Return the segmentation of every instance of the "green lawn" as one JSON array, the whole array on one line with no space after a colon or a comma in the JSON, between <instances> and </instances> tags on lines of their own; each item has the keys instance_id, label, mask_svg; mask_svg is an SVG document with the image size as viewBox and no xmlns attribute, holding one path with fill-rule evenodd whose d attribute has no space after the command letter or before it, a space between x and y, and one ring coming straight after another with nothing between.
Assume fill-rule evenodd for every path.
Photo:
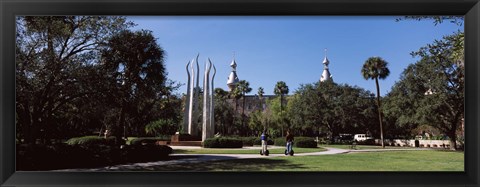
<instances>
[{"instance_id":1,"label":"green lawn","mask_svg":"<svg viewBox=\"0 0 480 187\"><path fill-rule=\"evenodd\" d=\"M207 148L204 148L200 149L174 149L173 152L175 154L259 154L260 149L221 149ZM293 150L294 149L295 153L300 153L319 152L324 151L327 149L321 148L295 148L294 146ZM272 154L284 154L285 149L283 147L281 148L270 148L268 149L271 155Z\"/></svg>"},{"instance_id":2,"label":"green lawn","mask_svg":"<svg viewBox=\"0 0 480 187\"><path fill-rule=\"evenodd\" d=\"M293 156L269 157L250 159L227 160L192 164L182 164L162 166L158 166L150 168L142 168L142 170L165 171L464 171L464 152L459 152L441 151L430 150L426 151L402 151L380 152L355 153L332 155L310 156Z\"/></svg>"},{"instance_id":3,"label":"green lawn","mask_svg":"<svg viewBox=\"0 0 480 187\"><path fill-rule=\"evenodd\" d=\"M374 149L381 149L383 148L379 145L356 145L355 149L357 150ZM342 149L350 149L351 147L351 145L334 145L332 144L326 145L321 144L318 146L323 147L339 148ZM414 149L414 147L409 147L391 146L385 146L385 149Z\"/></svg>"}]
</instances>

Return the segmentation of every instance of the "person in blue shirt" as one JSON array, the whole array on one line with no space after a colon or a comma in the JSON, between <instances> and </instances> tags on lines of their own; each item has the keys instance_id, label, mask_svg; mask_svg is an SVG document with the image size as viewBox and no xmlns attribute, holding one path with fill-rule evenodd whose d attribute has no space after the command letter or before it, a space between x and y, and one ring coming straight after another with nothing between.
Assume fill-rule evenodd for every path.
<instances>
[{"instance_id":1,"label":"person in blue shirt","mask_svg":"<svg viewBox=\"0 0 480 187\"><path fill-rule=\"evenodd\" d=\"M263 155L264 154L268 156L267 144L268 136L266 133L266 130L264 130L261 135L260 137L262 145L262 146L261 154Z\"/></svg>"}]
</instances>

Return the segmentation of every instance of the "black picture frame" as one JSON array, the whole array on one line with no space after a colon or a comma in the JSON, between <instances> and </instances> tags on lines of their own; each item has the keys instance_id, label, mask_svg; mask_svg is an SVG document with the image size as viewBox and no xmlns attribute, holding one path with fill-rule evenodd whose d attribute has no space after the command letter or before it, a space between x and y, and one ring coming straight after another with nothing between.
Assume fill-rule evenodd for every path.
<instances>
[{"instance_id":1,"label":"black picture frame","mask_svg":"<svg viewBox=\"0 0 480 187\"><path fill-rule=\"evenodd\" d=\"M480 185L479 164L480 153L478 120L479 110L479 79L480 11L480 0L274 0L126 0L70 0L66 1L54 0L0 0L0 87L2 91L0 97L0 186L141 186L193 186L197 185L208 186L453 186L472 187ZM15 172L15 61L15 18L19 15L465 15L465 53L466 57L465 122L465 172L180 172L19 172Z\"/></svg>"}]
</instances>

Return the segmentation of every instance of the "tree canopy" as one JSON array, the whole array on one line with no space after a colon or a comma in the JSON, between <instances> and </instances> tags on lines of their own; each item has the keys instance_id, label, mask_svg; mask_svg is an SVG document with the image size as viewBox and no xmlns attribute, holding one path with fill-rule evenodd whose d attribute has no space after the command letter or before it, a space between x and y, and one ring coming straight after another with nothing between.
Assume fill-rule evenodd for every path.
<instances>
[{"instance_id":1,"label":"tree canopy","mask_svg":"<svg viewBox=\"0 0 480 187\"><path fill-rule=\"evenodd\" d=\"M411 54L421 58L417 63L409 65L404 71L399 81L394 86L391 93L388 96L388 107L384 107L390 115L399 115L395 122L399 125L403 126L407 126L427 124L438 129L443 133L448 136L451 141L451 149L455 149L457 132L463 121L464 115L464 69L463 60L456 55L459 48L458 44L463 41L463 33L457 33L453 35L446 36L441 40L437 40L415 52Z\"/></svg>"},{"instance_id":2,"label":"tree canopy","mask_svg":"<svg viewBox=\"0 0 480 187\"><path fill-rule=\"evenodd\" d=\"M127 30L135 24L127 21L125 17L111 16L18 16L17 20L16 57L16 88L17 137L22 140L31 143L38 139L42 139L46 144L52 138L67 138L75 136L97 133L108 128L118 136L123 135L127 132L139 135L144 134L144 125L169 115L173 121L178 121L180 111L175 109L180 107L171 107L181 104L176 96L171 95L172 91L178 88L175 82L167 80L163 59L165 54L150 31L140 31L134 32Z\"/></svg>"}]
</instances>

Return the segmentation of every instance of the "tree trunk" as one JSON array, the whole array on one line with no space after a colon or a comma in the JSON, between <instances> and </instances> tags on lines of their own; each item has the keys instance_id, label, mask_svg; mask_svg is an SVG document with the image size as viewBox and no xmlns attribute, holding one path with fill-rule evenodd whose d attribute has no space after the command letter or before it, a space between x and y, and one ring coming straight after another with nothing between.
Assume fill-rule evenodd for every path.
<instances>
[{"instance_id":1,"label":"tree trunk","mask_svg":"<svg viewBox=\"0 0 480 187\"><path fill-rule=\"evenodd\" d=\"M377 93L377 100L378 112L380 128L380 136L382 148L385 148L384 141L383 132L382 117L381 112L380 95L380 89L378 81L378 80L377 76L375 79L376 83Z\"/></svg>"},{"instance_id":2,"label":"tree trunk","mask_svg":"<svg viewBox=\"0 0 480 187\"><path fill-rule=\"evenodd\" d=\"M448 133L447 131L447 136L449 137L450 143L450 150L456 150L456 126L457 128L456 122L453 122L452 127L452 129L451 127Z\"/></svg>"},{"instance_id":3,"label":"tree trunk","mask_svg":"<svg viewBox=\"0 0 480 187\"><path fill-rule=\"evenodd\" d=\"M282 138L284 135L284 126L283 111L283 94L280 94L280 98L281 112L281 120L282 134Z\"/></svg>"},{"instance_id":4,"label":"tree trunk","mask_svg":"<svg viewBox=\"0 0 480 187\"><path fill-rule=\"evenodd\" d=\"M450 150L456 150L456 137L454 134L451 138L450 136Z\"/></svg>"},{"instance_id":5,"label":"tree trunk","mask_svg":"<svg viewBox=\"0 0 480 187\"><path fill-rule=\"evenodd\" d=\"M245 92L243 95L242 111L242 117L241 115L242 119L242 128L244 132L241 133L244 135L246 135L247 131L247 128L245 126L245 122L244 124L245 118L244 114L245 106Z\"/></svg>"},{"instance_id":6,"label":"tree trunk","mask_svg":"<svg viewBox=\"0 0 480 187\"><path fill-rule=\"evenodd\" d=\"M237 121L236 117L236 114L238 114L238 100L237 98L233 98L235 99L235 110L233 116L232 122L232 126L236 126L236 119Z\"/></svg>"},{"instance_id":7,"label":"tree trunk","mask_svg":"<svg viewBox=\"0 0 480 187\"><path fill-rule=\"evenodd\" d=\"M125 132L125 112L126 102L124 99L122 102L122 106L120 116L118 125L116 129L114 129L114 135L116 138L116 142L117 144L121 144L122 140L122 134L124 134ZM121 131L122 127L123 129L123 133Z\"/></svg>"}]
</instances>

